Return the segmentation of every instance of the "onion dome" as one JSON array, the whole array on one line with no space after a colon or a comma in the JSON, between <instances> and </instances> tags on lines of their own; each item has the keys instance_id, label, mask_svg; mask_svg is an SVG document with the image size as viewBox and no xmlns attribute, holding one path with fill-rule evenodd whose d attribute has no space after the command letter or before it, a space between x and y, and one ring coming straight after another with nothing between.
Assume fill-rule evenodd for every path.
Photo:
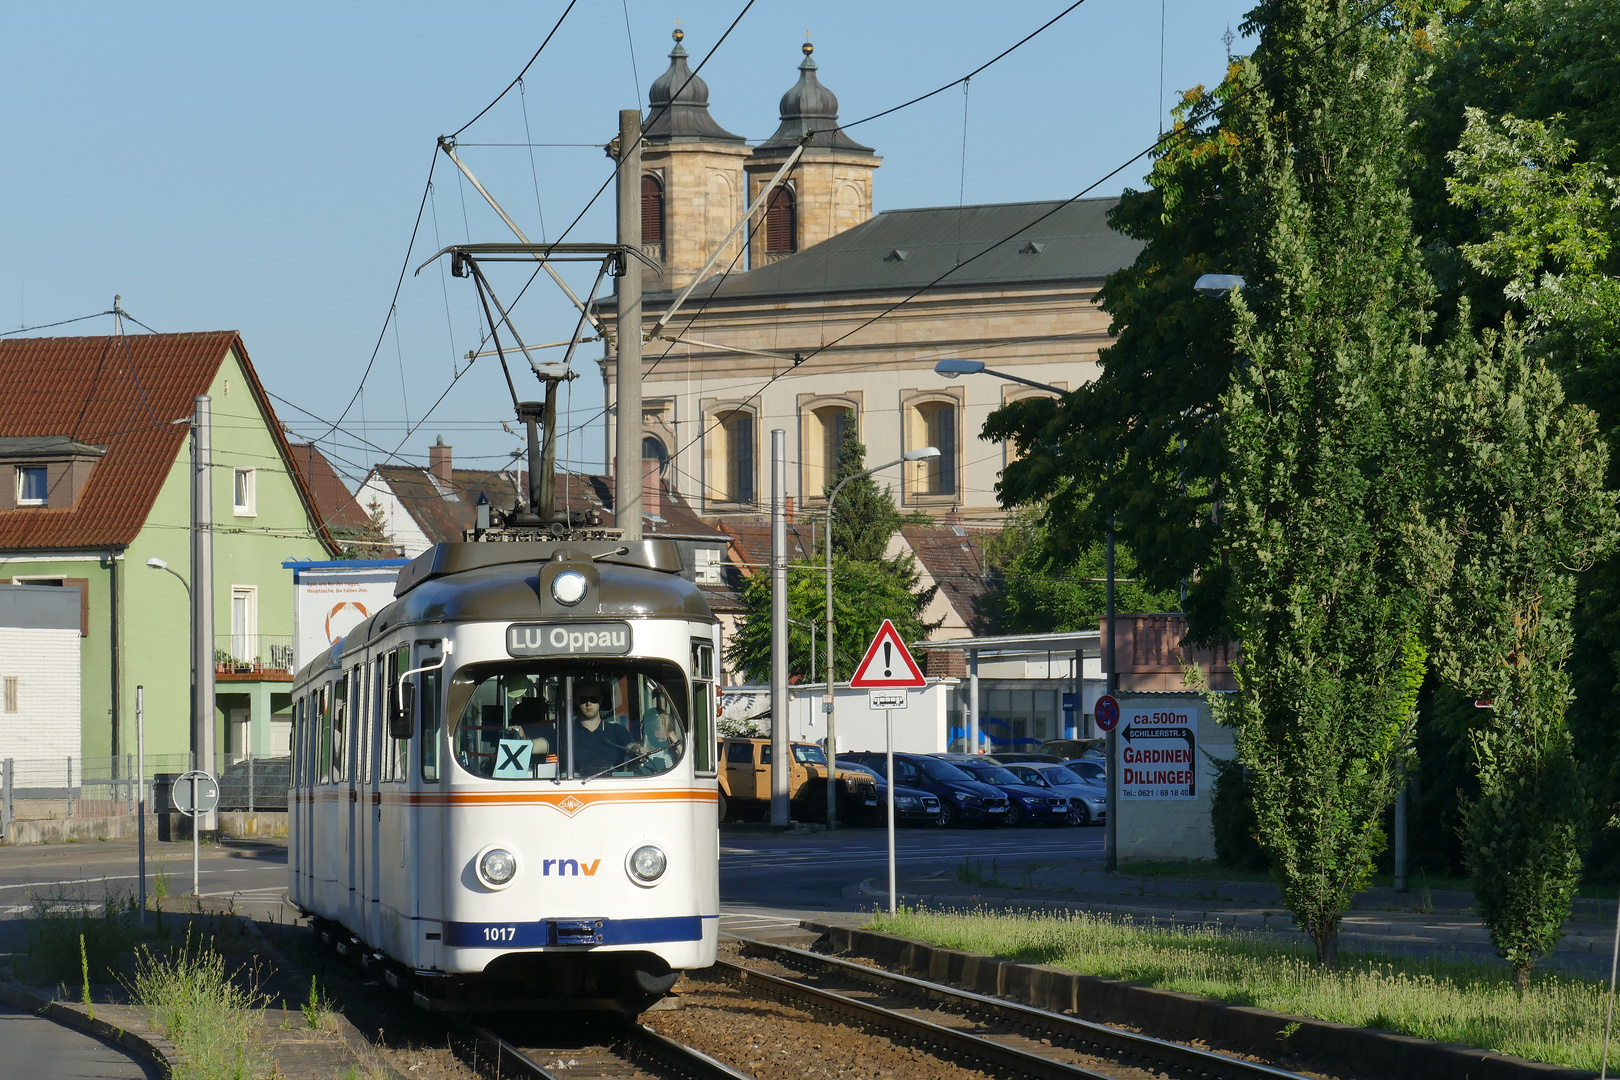
<instances>
[{"instance_id":1,"label":"onion dome","mask_svg":"<svg viewBox=\"0 0 1620 1080\"><path fill-rule=\"evenodd\" d=\"M673 34L675 44L670 54L671 65L649 88L649 111L643 134L649 142L702 141L743 143L745 138L726 131L718 125L709 113L709 92L706 82L693 74L687 63L688 55L681 43L685 35L678 27Z\"/></svg>"},{"instance_id":2,"label":"onion dome","mask_svg":"<svg viewBox=\"0 0 1620 1080\"><path fill-rule=\"evenodd\" d=\"M820 83L817 76L817 66L812 57L813 45L807 41L802 47L804 59L799 66L800 76L798 82L780 100L780 126L771 138L756 148L756 152L795 147L806 134L815 132L807 147L856 154L873 154L873 149L855 142L837 126L838 102L835 94Z\"/></svg>"}]
</instances>

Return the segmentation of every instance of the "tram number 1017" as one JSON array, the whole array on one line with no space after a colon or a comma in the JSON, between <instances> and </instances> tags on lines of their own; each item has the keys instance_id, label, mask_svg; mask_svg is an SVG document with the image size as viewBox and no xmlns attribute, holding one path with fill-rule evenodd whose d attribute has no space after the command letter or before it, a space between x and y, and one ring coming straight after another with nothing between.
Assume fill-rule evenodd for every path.
<instances>
[{"instance_id":1,"label":"tram number 1017","mask_svg":"<svg viewBox=\"0 0 1620 1080\"><path fill-rule=\"evenodd\" d=\"M483 932L486 942L509 942L515 939L517 927L511 926L504 927L484 927Z\"/></svg>"}]
</instances>

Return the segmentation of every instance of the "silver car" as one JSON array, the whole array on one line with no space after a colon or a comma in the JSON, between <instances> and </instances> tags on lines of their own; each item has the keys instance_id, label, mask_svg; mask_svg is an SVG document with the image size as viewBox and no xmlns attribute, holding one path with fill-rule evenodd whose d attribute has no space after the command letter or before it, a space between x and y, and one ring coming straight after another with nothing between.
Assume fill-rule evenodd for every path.
<instances>
[{"instance_id":1,"label":"silver car","mask_svg":"<svg viewBox=\"0 0 1620 1080\"><path fill-rule=\"evenodd\" d=\"M1048 789L1071 800L1071 808L1067 823L1071 825L1083 825L1106 822L1106 786L1089 782L1064 765L1038 762L1016 762L1002 766L1017 775L1021 782L1033 787Z\"/></svg>"}]
</instances>

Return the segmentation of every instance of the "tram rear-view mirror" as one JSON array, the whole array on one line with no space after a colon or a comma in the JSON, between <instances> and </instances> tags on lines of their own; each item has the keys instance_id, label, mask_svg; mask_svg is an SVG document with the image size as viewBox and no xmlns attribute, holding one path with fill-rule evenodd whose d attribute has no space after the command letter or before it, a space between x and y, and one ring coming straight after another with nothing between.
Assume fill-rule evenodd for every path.
<instances>
[{"instance_id":1,"label":"tram rear-view mirror","mask_svg":"<svg viewBox=\"0 0 1620 1080\"><path fill-rule=\"evenodd\" d=\"M391 737L397 739L407 739L412 735L415 699L415 683L405 682L400 688L400 692L397 696L389 720L389 732Z\"/></svg>"}]
</instances>

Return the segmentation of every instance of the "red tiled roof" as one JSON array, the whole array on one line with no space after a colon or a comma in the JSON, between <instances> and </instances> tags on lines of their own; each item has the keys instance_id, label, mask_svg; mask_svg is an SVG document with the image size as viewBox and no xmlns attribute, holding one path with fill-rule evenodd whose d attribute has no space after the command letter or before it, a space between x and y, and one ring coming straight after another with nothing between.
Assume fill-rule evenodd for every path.
<instances>
[{"instance_id":1,"label":"red tiled roof","mask_svg":"<svg viewBox=\"0 0 1620 1080\"><path fill-rule=\"evenodd\" d=\"M769 567L771 552L771 526L768 521L723 519L716 522L716 527L730 538L732 550L737 557L738 568L744 577L749 577L762 568ZM787 555L789 562L820 561L813 548L810 527L808 523L796 522L786 525Z\"/></svg>"},{"instance_id":2,"label":"red tiled roof","mask_svg":"<svg viewBox=\"0 0 1620 1080\"><path fill-rule=\"evenodd\" d=\"M78 441L107 447L73 509L28 508L0 514L0 550L73 549L128 546L139 532L188 435L188 425L172 422L192 414L192 399L208 389L230 349L235 348L251 388L284 459L291 459L288 444L237 332L219 331L122 337L28 338L0 340L0 437L67 436ZM311 505L307 489L294 470L290 470L307 506ZM320 528L319 537L331 548L330 538Z\"/></svg>"},{"instance_id":3,"label":"red tiled roof","mask_svg":"<svg viewBox=\"0 0 1620 1080\"><path fill-rule=\"evenodd\" d=\"M369 515L349 490L327 458L311 443L289 443L293 464L311 493L317 514L329 528L362 529L369 524Z\"/></svg>"},{"instance_id":4,"label":"red tiled roof","mask_svg":"<svg viewBox=\"0 0 1620 1080\"><path fill-rule=\"evenodd\" d=\"M974 601L986 591L984 551L985 532L948 525L905 525L901 532L923 566L939 585L941 592L957 613L970 628L978 624Z\"/></svg>"}]
</instances>

